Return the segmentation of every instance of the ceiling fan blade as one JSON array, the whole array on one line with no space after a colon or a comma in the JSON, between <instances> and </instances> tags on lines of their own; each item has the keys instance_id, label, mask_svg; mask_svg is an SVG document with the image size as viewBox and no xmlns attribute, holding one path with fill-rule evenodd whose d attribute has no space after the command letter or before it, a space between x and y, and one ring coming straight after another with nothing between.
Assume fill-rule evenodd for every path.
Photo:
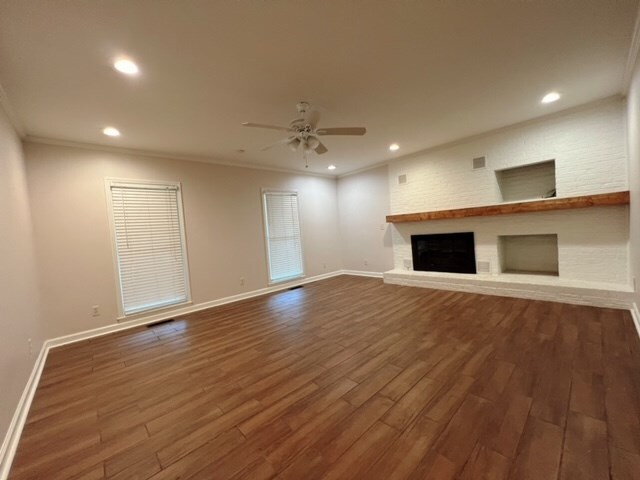
<instances>
[{"instance_id":1,"label":"ceiling fan blade","mask_svg":"<svg viewBox=\"0 0 640 480\"><path fill-rule=\"evenodd\" d=\"M268 129L288 132L293 130L290 127L286 127L270 125L256 123L248 122L243 122L241 126L250 127Z\"/></svg>"},{"instance_id":2,"label":"ceiling fan blade","mask_svg":"<svg viewBox=\"0 0 640 480\"><path fill-rule=\"evenodd\" d=\"M315 152L320 155L325 153L329 151L328 150L325 145L320 142L316 148L315 147Z\"/></svg>"},{"instance_id":3,"label":"ceiling fan blade","mask_svg":"<svg viewBox=\"0 0 640 480\"><path fill-rule=\"evenodd\" d=\"M362 127L341 127L339 128L322 128L317 130L316 133L318 135L363 135L366 133L366 128Z\"/></svg>"},{"instance_id":4,"label":"ceiling fan blade","mask_svg":"<svg viewBox=\"0 0 640 480\"><path fill-rule=\"evenodd\" d=\"M290 136L292 137L285 138L261 148L261 151L264 151L276 146L283 144L287 144L291 142L296 137L294 136Z\"/></svg>"},{"instance_id":5,"label":"ceiling fan blade","mask_svg":"<svg viewBox=\"0 0 640 480\"><path fill-rule=\"evenodd\" d=\"M302 143L300 139L295 136L289 141L289 143L288 144L290 149L295 152L296 152Z\"/></svg>"}]
</instances>

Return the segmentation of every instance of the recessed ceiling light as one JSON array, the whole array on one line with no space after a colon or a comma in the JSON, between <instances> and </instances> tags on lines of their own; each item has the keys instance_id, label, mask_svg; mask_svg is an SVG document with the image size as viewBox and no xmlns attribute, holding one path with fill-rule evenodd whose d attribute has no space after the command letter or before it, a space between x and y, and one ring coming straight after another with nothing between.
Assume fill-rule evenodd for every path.
<instances>
[{"instance_id":1,"label":"recessed ceiling light","mask_svg":"<svg viewBox=\"0 0 640 480\"><path fill-rule=\"evenodd\" d=\"M400 147L399 146L397 143L394 143L390 145L389 148L390 151L395 151L399 150Z\"/></svg>"},{"instance_id":2,"label":"recessed ceiling light","mask_svg":"<svg viewBox=\"0 0 640 480\"><path fill-rule=\"evenodd\" d=\"M112 137L116 137L120 136L120 134L119 130L113 127L107 127L103 129L103 133L108 136Z\"/></svg>"},{"instance_id":3,"label":"recessed ceiling light","mask_svg":"<svg viewBox=\"0 0 640 480\"><path fill-rule=\"evenodd\" d=\"M336 166L334 165L329 165L328 168L330 170L335 170L336 168Z\"/></svg>"},{"instance_id":4,"label":"recessed ceiling light","mask_svg":"<svg viewBox=\"0 0 640 480\"><path fill-rule=\"evenodd\" d=\"M557 92L551 92L547 94L542 98L541 102L546 104L548 103L552 103L560 99L561 95Z\"/></svg>"},{"instance_id":5,"label":"recessed ceiling light","mask_svg":"<svg viewBox=\"0 0 640 480\"><path fill-rule=\"evenodd\" d=\"M135 75L139 73L139 69L137 65L132 61L128 59L119 59L114 62L114 68L122 73L129 75Z\"/></svg>"}]
</instances>

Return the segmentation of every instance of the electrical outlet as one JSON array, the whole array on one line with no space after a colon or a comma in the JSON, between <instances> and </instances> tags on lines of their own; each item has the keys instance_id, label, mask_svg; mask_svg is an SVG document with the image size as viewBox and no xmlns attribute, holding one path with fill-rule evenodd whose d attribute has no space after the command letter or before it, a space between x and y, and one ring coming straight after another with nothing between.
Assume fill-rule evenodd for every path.
<instances>
[{"instance_id":1,"label":"electrical outlet","mask_svg":"<svg viewBox=\"0 0 640 480\"><path fill-rule=\"evenodd\" d=\"M368 266L368 260L366 259L364 259L364 266Z\"/></svg>"},{"instance_id":2,"label":"electrical outlet","mask_svg":"<svg viewBox=\"0 0 640 480\"><path fill-rule=\"evenodd\" d=\"M95 317L100 315L100 311L99 310L100 306L99 305L95 305L93 306L92 307L92 316Z\"/></svg>"},{"instance_id":3,"label":"electrical outlet","mask_svg":"<svg viewBox=\"0 0 640 480\"><path fill-rule=\"evenodd\" d=\"M245 285L245 281L244 277L241 277L240 280L240 286L244 286Z\"/></svg>"},{"instance_id":4,"label":"electrical outlet","mask_svg":"<svg viewBox=\"0 0 640 480\"><path fill-rule=\"evenodd\" d=\"M326 263L321 264L323 265L323 269L326 270L326 267L327 269Z\"/></svg>"}]
</instances>

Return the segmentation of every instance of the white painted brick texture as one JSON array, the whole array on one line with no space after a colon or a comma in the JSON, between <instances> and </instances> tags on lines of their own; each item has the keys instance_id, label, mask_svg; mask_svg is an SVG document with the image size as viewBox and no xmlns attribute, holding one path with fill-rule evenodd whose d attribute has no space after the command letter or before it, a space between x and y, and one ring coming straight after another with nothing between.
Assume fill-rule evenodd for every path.
<instances>
[{"instance_id":1,"label":"white painted brick texture","mask_svg":"<svg viewBox=\"0 0 640 480\"><path fill-rule=\"evenodd\" d=\"M515 127L438 150L426 152L393 162L389 166L389 177L391 213L396 214L495 204L502 201L494 171L553 159L556 163L556 183L558 197L565 197L628 190L628 183L624 101L613 100L584 109ZM493 276L499 273L497 236L505 235L557 233L558 237L560 279L624 285L629 283L628 256L629 216L627 207L601 207L587 209L489 217L472 217L463 219L397 224L392 228L395 269L404 269L404 260L411 258L410 234L474 231L476 235L476 260L490 260ZM472 170L472 158L486 155L487 169ZM407 184L398 185L397 176L407 174Z\"/></svg>"},{"instance_id":2,"label":"white painted brick texture","mask_svg":"<svg viewBox=\"0 0 640 480\"><path fill-rule=\"evenodd\" d=\"M444 233L470 231L475 233L476 261L491 261L491 274L499 275L498 235L558 234L558 252L559 272L560 278L603 283L624 284L628 282L628 260L627 249L629 233L628 220L628 207L620 206L523 214L491 217L473 217L458 219L396 224L392 230L394 257L394 265L396 269L404 269L404 259L411 259L411 235L416 234Z\"/></svg>"},{"instance_id":3,"label":"white painted brick texture","mask_svg":"<svg viewBox=\"0 0 640 480\"><path fill-rule=\"evenodd\" d=\"M465 207L499 203L501 198L494 171L555 159L557 193L559 197L608 192L628 189L624 105L623 101L611 101L599 106L542 121L508 129L474 140L439 150L419 154L392 162L389 166L391 213L394 214ZM472 158L486 155L487 169L472 170ZM397 176L407 174L407 184L398 185Z\"/></svg>"}]
</instances>

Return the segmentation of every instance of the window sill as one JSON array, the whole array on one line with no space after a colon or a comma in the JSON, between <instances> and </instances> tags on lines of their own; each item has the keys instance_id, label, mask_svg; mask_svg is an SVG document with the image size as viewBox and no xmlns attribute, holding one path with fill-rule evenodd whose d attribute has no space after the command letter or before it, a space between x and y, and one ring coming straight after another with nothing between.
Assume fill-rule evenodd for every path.
<instances>
[{"instance_id":1,"label":"window sill","mask_svg":"<svg viewBox=\"0 0 640 480\"><path fill-rule=\"evenodd\" d=\"M272 286L285 284L288 282L293 282L307 277L306 276L305 274L300 274L302 275L298 275L281 279L277 280L273 280L268 282L268 286Z\"/></svg>"},{"instance_id":2,"label":"window sill","mask_svg":"<svg viewBox=\"0 0 640 480\"><path fill-rule=\"evenodd\" d=\"M187 301L150 309L141 311L134 313L124 315L120 314L116 319L117 322L128 321L137 319L142 318L148 316L155 315L163 313L167 313L174 309L187 306L193 305L192 299Z\"/></svg>"}]
</instances>

